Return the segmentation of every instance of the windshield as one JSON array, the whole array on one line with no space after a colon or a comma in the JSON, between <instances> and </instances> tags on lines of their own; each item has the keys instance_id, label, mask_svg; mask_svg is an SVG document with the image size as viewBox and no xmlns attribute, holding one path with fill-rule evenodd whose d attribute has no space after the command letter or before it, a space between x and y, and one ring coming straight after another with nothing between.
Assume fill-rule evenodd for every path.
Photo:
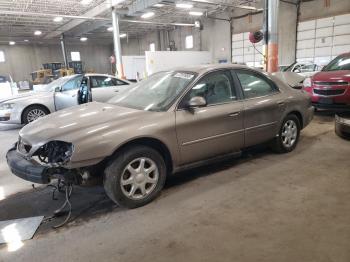
<instances>
[{"instance_id":1,"label":"windshield","mask_svg":"<svg viewBox=\"0 0 350 262\"><path fill-rule=\"evenodd\" d=\"M350 57L349 55L347 56L341 56L337 57L331 61L328 65L323 68L322 71L329 71L346 70L350 70Z\"/></svg>"},{"instance_id":2,"label":"windshield","mask_svg":"<svg viewBox=\"0 0 350 262\"><path fill-rule=\"evenodd\" d=\"M167 110L178 96L189 84L195 77L195 73L191 72L168 71L166 72L160 72L155 74L135 85L130 89L112 98L109 103L126 107L149 111L163 111Z\"/></svg>"},{"instance_id":3,"label":"windshield","mask_svg":"<svg viewBox=\"0 0 350 262\"><path fill-rule=\"evenodd\" d=\"M53 81L50 83L46 85L41 89L44 91L49 91L53 90L57 87L61 87L64 83L73 78L77 76L75 74L74 76L70 76L62 77Z\"/></svg>"},{"instance_id":4,"label":"windshield","mask_svg":"<svg viewBox=\"0 0 350 262\"><path fill-rule=\"evenodd\" d=\"M290 65L282 69L283 72L290 71L291 71L293 67L296 63L295 61L294 63L293 63Z\"/></svg>"}]
</instances>

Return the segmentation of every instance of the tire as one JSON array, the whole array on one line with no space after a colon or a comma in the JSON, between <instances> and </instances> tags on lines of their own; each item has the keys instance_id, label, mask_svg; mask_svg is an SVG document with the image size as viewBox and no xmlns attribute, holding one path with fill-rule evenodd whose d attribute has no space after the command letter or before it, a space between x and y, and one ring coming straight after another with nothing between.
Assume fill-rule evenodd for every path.
<instances>
[{"instance_id":1,"label":"tire","mask_svg":"<svg viewBox=\"0 0 350 262\"><path fill-rule=\"evenodd\" d=\"M119 152L113 160L109 164L105 170L104 178L103 182L106 194L117 204L122 207L129 208L135 208L143 206L154 200L157 197L164 186L167 172L165 162L159 152L150 147L139 145L141 146L135 146L127 147ZM142 166L142 158L144 163Z\"/></svg>"},{"instance_id":2,"label":"tire","mask_svg":"<svg viewBox=\"0 0 350 262\"><path fill-rule=\"evenodd\" d=\"M33 105L28 107L23 111L22 118L22 122L23 124L27 124L39 118L47 115L50 113L45 107L38 105Z\"/></svg>"},{"instance_id":3,"label":"tire","mask_svg":"<svg viewBox=\"0 0 350 262\"><path fill-rule=\"evenodd\" d=\"M272 150L277 153L286 153L290 152L294 150L298 142L300 134L301 126L300 127L300 122L297 116L293 114L290 114L285 117L280 128L278 136L272 141L271 146ZM289 125L290 128L292 129L290 129L286 131L286 127L287 129ZM288 136L288 139L286 139L286 136ZM294 129L291 127L295 127L295 129Z\"/></svg>"}]
</instances>

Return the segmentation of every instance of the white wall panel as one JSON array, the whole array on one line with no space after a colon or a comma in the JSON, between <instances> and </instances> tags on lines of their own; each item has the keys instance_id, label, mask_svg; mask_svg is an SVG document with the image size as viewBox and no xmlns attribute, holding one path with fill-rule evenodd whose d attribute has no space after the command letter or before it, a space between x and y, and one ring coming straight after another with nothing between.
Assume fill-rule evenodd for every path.
<instances>
[{"instance_id":1,"label":"white wall panel","mask_svg":"<svg viewBox=\"0 0 350 262\"><path fill-rule=\"evenodd\" d=\"M333 38L334 37L325 37L321 38L316 38L315 41L315 47L325 47L329 46L330 47L332 46Z\"/></svg>"},{"instance_id":2,"label":"white wall panel","mask_svg":"<svg viewBox=\"0 0 350 262\"><path fill-rule=\"evenodd\" d=\"M320 28L316 29L316 38L323 37L328 37L333 35L333 27L328 27L324 28Z\"/></svg>"},{"instance_id":3,"label":"white wall panel","mask_svg":"<svg viewBox=\"0 0 350 262\"><path fill-rule=\"evenodd\" d=\"M315 36L315 30L309 30L305 31L301 31L297 33L297 38L298 40L313 39Z\"/></svg>"},{"instance_id":4,"label":"white wall panel","mask_svg":"<svg viewBox=\"0 0 350 262\"><path fill-rule=\"evenodd\" d=\"M232 48L236 49L237 48L243 48L244 47L243 42L244 41L234 41L232 44Z\"/></svg>"},{"instance_id":5,"label":"white wall panel","mask_svg":"<svg viewBox=\"0 0 350 262\"><path fill-rule=\"evenodd\" d=\"M255 44L255 49L253 44L249 41L249 32L244 32L246 33L234 34L232 36L232 62L241 63L245 63L249 66L261 66L263 60L263 56L258 52L262 52L262 42Z\"/></svg>"},{"instance_id":6,"label":"white wall panel","mask_svg":"<svg viewBox=\"0 0 350 262\"><path fill-rule=\"evenodd\" d=\"M233 34L232 37L232 41L238 41L242 40L243 42L243 34Z\"/></svg>"},{"instance_id":7,"label":"white wall panel","mask_svg":"<svg viewBox=\"0 0 350 262\"><path fill-rule=\"evenodd\" d=\"M300 22L298 26L298 31L302 31L311 30L315 29L316 23L316 21L315 20L311 20L311 21Z\"/></svg>"},{"instance_id":8,"label":"white wall panel","mask_svg":"<svg viewBox=\"0 0 350 262\"><path fill-rule=\"evenodd\" d=\"M302 22L298 23L297 46L297 53L296 57L297 61L310 61L320 65L325 65L333 58L338 55L346 52L350 52L350 14L346 14L337 16Z\"/></svg>"}]
</instances>

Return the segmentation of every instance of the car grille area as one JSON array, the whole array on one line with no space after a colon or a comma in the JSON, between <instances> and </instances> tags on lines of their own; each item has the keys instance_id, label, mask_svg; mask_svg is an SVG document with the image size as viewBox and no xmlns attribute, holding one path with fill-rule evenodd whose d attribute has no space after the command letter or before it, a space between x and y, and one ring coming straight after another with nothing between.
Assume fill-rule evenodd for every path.
<instances>
[{"instance_id":1,"label":"car grille area","mask_svg":"<svg viewBox=\"0 0 350 262\"><path fill-rule=\"evenodd\" d=\"M32 147L31 145L25 143L21 138L20 136L18 142L17 146L18 150L19 151L24 154L25 154L29 153Z\"/></svg>"},{"instance_id":2,"label":"car grille area","mask_svg":"<svg viewBox=\"0 0 350 262\"><path fill-rule=\"evenodd\" d=\"M314 93L318 95L329 96L341 95L344 94L345 90L346 89L313 89Z\"/></svg>"}]
</instances>

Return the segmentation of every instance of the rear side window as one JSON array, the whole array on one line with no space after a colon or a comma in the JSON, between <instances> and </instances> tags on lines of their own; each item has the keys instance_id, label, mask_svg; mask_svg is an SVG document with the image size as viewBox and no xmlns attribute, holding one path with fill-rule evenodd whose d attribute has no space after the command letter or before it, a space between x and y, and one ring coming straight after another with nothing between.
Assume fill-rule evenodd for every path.
<instances>
[{"instance_id":1,"label":"rear side window","mask_svg":"<svg viewBox=\"0 0 350 262\"><path fill-rule=\"evenodd\" d=\"M251 98L260 97L273 94L277 92L278 91L275 86L262 76L253 72L240 70L235 70L235 71L240 82L243 90L244 96L247 99Z\"/></svg>"}]
</instances>

